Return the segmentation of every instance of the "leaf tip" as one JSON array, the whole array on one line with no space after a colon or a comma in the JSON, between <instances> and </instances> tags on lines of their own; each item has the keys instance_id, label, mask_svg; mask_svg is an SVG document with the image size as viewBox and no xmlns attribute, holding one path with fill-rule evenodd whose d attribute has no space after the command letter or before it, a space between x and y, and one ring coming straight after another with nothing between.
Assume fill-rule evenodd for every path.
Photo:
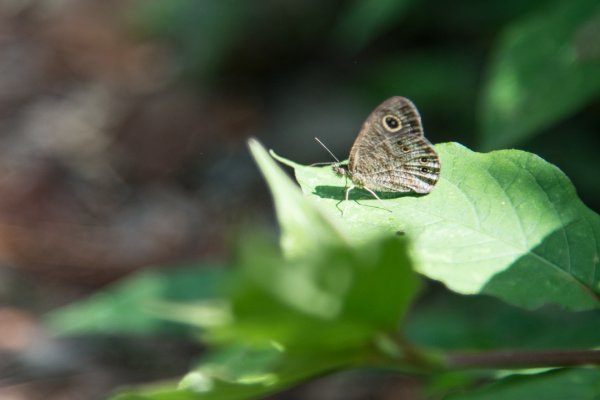
<instances>
[{"instance_id":1,"label":"leaf tip","mask_svg":"<svg viewBox=\"0 0 600 400\"><path fill-rule=\"evenodd\" d=\"M260 142L259 140L254 137L252 137L247 140L247 144L251 152L251 153L256 154L254 153L258 150L259 151L264 148Z\"/></svg>"},{"instance_id":2,"label":"leaf tip","mask_svg":"<svg viewBox=\"0 0 600 400\"><path fill-rule=\"evenodd\" d=\"M299 164L292 161L283 157L282 157L275 153L275 151L271 149L270 151L269 149L269 154L276 160L281 163L289 167L294 168L298 167L300 165Z\"/></svg>"}]
</instances>

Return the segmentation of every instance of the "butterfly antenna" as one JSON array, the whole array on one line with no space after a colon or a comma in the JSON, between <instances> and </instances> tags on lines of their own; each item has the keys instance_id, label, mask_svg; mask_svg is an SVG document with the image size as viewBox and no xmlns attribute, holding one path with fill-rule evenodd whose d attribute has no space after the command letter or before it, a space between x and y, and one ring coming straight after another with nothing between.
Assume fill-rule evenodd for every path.
<instances>
[{"instance_id":1,"label":"butterfly antenna","mask_svg":"<svg viewBox=\"0 0 600 400\"><path fill-rule=\"evenodd\" d=\"M315 139L330 155L334 158L337 163L340 163L339 159L320 141L316 136Z\"/></svg>"}]
</instances>

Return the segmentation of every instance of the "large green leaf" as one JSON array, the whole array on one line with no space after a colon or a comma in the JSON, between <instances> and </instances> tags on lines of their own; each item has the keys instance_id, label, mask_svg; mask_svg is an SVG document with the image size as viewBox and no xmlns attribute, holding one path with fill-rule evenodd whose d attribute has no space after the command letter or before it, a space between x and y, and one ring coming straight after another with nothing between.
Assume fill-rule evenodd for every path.
<instances>
[{"instance_id":1,"label":"large green leaf","mask_svg":"<svg viewBox=\"0 0 600 400\"><path fill-rule=\"evenodd\" d=\"M546 303L556 303L575 310L595 308L598 304L597 290L600 276L597 272L600 252L600 218L580 201L570 181L559 169L533 154L514 150L480 154L454 143L436 145L441 161L441 179L432 192L426 196L381 194L383 200L379 202L366 192L354 190L348 204L344 204L345 180L334 174L330 167L307 167L279 158L295 169L296 177L307 197L316 202L347 240L359 245L376 237L405 233L411 238L412 252L417 270L428 277L441 281L454 291L465 294L489 293L517 305L534 308ZM279 217L284 226L286 217ZM285 189L271 186L274 191Z\"/></svg>"},{"instance_id":2,"label":"large green leaf","mask_svg":"<svg viewBox=\"0 0 600 400\"><path fill-rule=\"evenodd\" d=\"M600 91L600 46L597 33L600 28L600 2L593 0L574 1L559 1L508 28L502 36L489 70L487 83L484 88L481 119L482 127L482 144L488 149L509 146L524 140L582 107Z\"/></svg>"},{"instance_id":3,"label":"large green leaf","mask_svg":"<svg viewBox=\"0 0 600 400\"><path fill-rule=\"evenodd\" d=\"M492 384L486 387L464 394L446 397L449 400L528 400L532 399L559 400L575 399L580 400L597 400L600 396L600 370L593 368L579 368L554 371L539 375L531 376L513 376Z\"/></svg>"}]
</instances>

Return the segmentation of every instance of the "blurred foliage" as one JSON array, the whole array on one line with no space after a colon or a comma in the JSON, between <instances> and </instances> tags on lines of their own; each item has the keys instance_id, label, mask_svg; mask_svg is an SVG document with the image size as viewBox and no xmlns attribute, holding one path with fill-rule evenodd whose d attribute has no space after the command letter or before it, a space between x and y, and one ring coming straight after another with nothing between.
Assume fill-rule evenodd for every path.
<instances>
[{"instance_id":1,"label":"blurred foliage","mask_svg":"<svg viewBox=\"0 0 600 400\"><path fill-rule=\"evenodd\" d=\"M207 79L213 77L222 66L221 62L242 37L246 27L248 12L253 8L247 3L241 3L233 1L191 1L187 0L163 1L151 0L140 4L135 13L131 13L133 26L142 34L150 36L160 36L170 41L176 50L184 56L182 70Z\"/></svg>"},{"instance_id":2,"label":"blurred foliage","mask_svg":"<svg viewBox=\"0 0 600 400\"><path fill-rule=\"evenodd\" d=\"M193 323L189 312L193 310L193 318L198 320L219 319L218 308L209 301L220 297L223 288L227 283L224 267L204 266L199 269L197 265L192 267L175 267L162 271L144 271L131 278L124 279L108 289L100 291L87 299L72 306L67 306L48 314L45 321L51 333L58 335L108 334L131 335L147 335L184 333L182 326L177 326L174 322L178 320L178 315L183 312L185 323ZM176 304L193 301L204 301L203 305L198 304L191 308L182 308ZM170 315L171 322L165 320L165 315Z\"/></svg>"},{"instance_id":3,"label":"blurred foliage","mask_svg":"<svg viewBox=\"0 0 600 400\"><path fill-rule=\"evenodd\" d=\"M167 40L177 52L182 73L199 84L208 85L220 84L226 87L241 82L255 86L261 82L251 82L248 77L257 78L276 71L285 72L282 68L287 68L315 50L312 45L328 25L334 14L336 2L332 0L296 2L292 1L262 1L243 3L233 0L214 1L210 0L178 0L171 2L160 0L144 0L137 3L128 13L131 26L142 36Z\"/></svg>"},{"instance_id":4,"label":"blurred foliage","mask_svg":"<svg viewBox=\"0 0 600 400\"><path fill-rule=\"evenodd\" d=\"M357 116L327 110L328 100L339 94L363 114L389 95L407 95L419 105L429 138L463 143L486 150L520 146L535 154L510 149L482 154L453 142L436 145L442 161L442 179L429 196L383 196L384 206L357 189L344 205L344 182L327 168L308 167L273 156L294 169L301 191L257 141L250 141L251 151L272 192L281 233L281 250L265 243L259 230L245 235L229 271L207 265L138 274L87 299L52 312L46 324L57 335L119 334L134 335L164 334L194 336L211 347L179 382L122 390L114 399L255 399L338 369L362 367L425 373L421 383L426 393L458 399L497 398L597 398L597 369L530 370L530 374L499 379L498 370L447 370L447 351L512 349L597 348L600 234L600 186L597 174L600 74L600 5L594 0L567 2L552 0L489 2L463 0L445 4L431 0L274 1L140 0L128 7L127 21L137 36L169 44L179 76L211 102L226 93L257 99L257 103L285 115L286 103L305 120L300 107L317 103L319 115L307 117L306 143L314 131L325 131ZM266 140L295 143L286 130L266 134L276 116L263 116L265 126L233 132L242 137L250 131L264 134ZM414 301L421 287L416 273L443 283L453 294L430 283L423 299ZM355 132L333 132L350 144ZM223 119L235 119L237 110L232 106ZM282 129L295 123L293 119L283 119Z\"/></svg>"},{"instance_id":5,"label":"blurred foliage","mask_svg":"<svg viewBox=\"0 0 600 400\"><path fill-rule=\"evenodd\" d=\"M482 119L482 135L484 148L495 148L508 146L521 142L581 107L598 95L600 89L600 4L593 0L574 2L560 2L508 27L502 37L491 63L488 81L484 88Z\"/></svg>"},{"instance_id":6,"label":"blurred foliage","mask_svg":"<svg viewBox=\"0 0 600 400\"><path fill-rule=\"evenodd\" d=\"M600 346L600 337L596 334L600 328L600 313L593 311L573 313L554 306L545 306L533 312L512 306L487 296L461 296L438 290L432 292L420 301L409 315L406 324L406 336L413 342L425 347L453 350L469 349L473 350L506 349L594 348Z\"/></svg>"},{"instance_id":7,"label":"blurred foliage","mask_svg":"<svg viewBox=\"0 0 600 400\"><path fill-rule=\"evenodd\" d=\"M339 47L341 51L351 54L354 54L362 49L367 44L386 30L398 24L402 19L408 6L412 0L375 0L367 2L357 0L348 2L346 10L342 14L333 32L334 46Z\"/></svg>"},{"instance_id":8,"label":"blurred foliage","mask_svg":"<svg viewBox=\"0 0 600 400\"><path fill-rule=\"evenodd\" d=\"M366 247L359 251L341 247L322 250L318 255L287 263L274 249L250 241L241 255L234 284L227 289L231 319L221 319L219 324L196 318L191 306L188 322L202 326L204 340L214 345L215 350L203 359L200 365L183 378L177 389L150 388L141 393L121 394L116 399L143 398L168 398L171 390L174 398L219 398L244 399L275 391L308 378L338 369L373 363L379 358L403 359L402 350L392 341L398 321L402 320L419 287L418 282L407 257L406 248L401 239L393 238L379 245ZM209 288L205 285L198 285L194 290L188 285L186 292L200 297ZM121 319L115 312L103 322L117 322ZM85 317L90 305L81 304L80 316ZM215 278L205 272L206 283ZM383 287L379 284L381 279L390 283ZM164 317L171 318L173 314L166 312ZM146 278L140 275L139 279L142 283ZM198 271L197 277L204 275Z\"/></svg>"},{"instance_id":9,"label":"blurred foliage","mask_svg":"<svg viewBox=\"0 0 600 400\"><path fill-rule=\"evenodd\" d=\"M471 116L464 112L465 108L474 106L477 87L474 78L477 73L476 59L471 55L457 48L452 51L445 50L424 52L420 54L414 52L406 55L399 54L394 57L388 57L375 64L364 79L365 94L375 103L385 98L402 93L402 95L411 99L417 104L426 106L421 108L423 114L436 114L437 124L444 127L444 136L449 137L452 132L469 132L475 128ZM429 135L430 130L429 122L424 120L425 128Z\"/></svg>"},{"instance_id":10,"label":"blurred foliage","mask_svg":"<svg viewBox=\"0 0 600 400\"><path fill-rule=\"evenodd\" d=\"M597 399L600 394L600 387L598 383L600 376L600 371L593 368L587 369L582 368L548 372L537 376L520 376L507 378L471 393L447 397L451 400L476 400L480 399L491 400L509 399L514 400L538 398L553 400L571 399L588 400Z\"/></svg>"},{"instance_id":11,"label":"blurred foliage","mask_svg":"<svg viewBox=\"0 0 600 400\"><path fill-rule=\"evenodd\" d=\"M597 339L577 329L564 338L563 324L578 319L563 311L528 313L482 299L466 304L459 298L445 298L442 306L431 303L417 307L408 320L405 316L419 288L411 263L427 276L451 263L453 272L441 275L465 283L473 280L473 269L460 267L475 257L481 265L483 254L506 263L506 257L491 257L504 250L485 250L493 235L503 235L503 228L515 233L514 223L523 233L536 234L536 230L521 230L524 226L581 237L581 241L552 241L552 245L526 248L511 260L529 259L499 291L489 293L525 307L551 302L577 309L597 307L593 296L587 297L596 285L585 288L572 284L577 270L566 269L557 274L557 263L567 253L576 267L586 266L580 259L590 245L600 242L595 224L598 216L579 203L565 178L557 169L531 154L513 150L481 155L454 144L436 146L446 170L436 190L426 197L404 196L384 200L389 212L367 204L375 201L359 193L342 219L336 204L344 199L343 182L326 168L305 167L283 160L294 167L306 195L304 197L257 142L251 141L250 148L273 192L288 251L287 258L255 237L244 241L231 284L221 291L221 314L213 313L211 318L199 318L201 308L188 303L184 319L165 307L164 318L182 320L201 329L203 340L214 348L177 386L136 390L115 396L119 399L217 398L248 399L277 391L308 378L342 368L359 367L391 367L397 370L423 370L439 374L445 364L443 350L459 348L482 349L557 347L564 345L585 348L598 345ZM420 254L438 254L454 237L461 240L456 250L427 269L419 266ZM200 298L213 291L205 282L215 283L213 274L197 272L196 283L180 288ZM433 224L427 222L427 201L435 201L436 192L442 197L446 209ZM455 219L462 223L453 223L442 239L427 242L425 226L440 226ZM95 299L69 310L67 324L93 309L90 304L104 305ZM137 286L134 281L115 293L127 299L148 279L142 275ZM597 309L580 322L592 332L599 322ZM512 207L515 221L502 212L494 219L494 206ZM393 223L402 220L403 233L414 242L412 246L392 233L401 227ZM465 217L483 203L486 207L472 216L487 215L470 224ZM110 327L121 320L117 312L100 321ZM320 241L326 231L337 236L339 243ZM396 329L402 324L409 343L396 336ZM487 327L478 319L492 312L494 317ZM328 193L319 190L314 183L330 184ZM484 242L472 240L489 228ZM459 379L469 385L475 380L467 374ZM467 210L454 204L469 199ZM520 221L533 215L536 224ZM465 195L473 186L484 189ZM589 227L593 230L579 234L576 230ZM460 232L473 224L473 233ZM509 329L497 325L510 320ZM529 241L546 240L543 232L538 238ZM564 193L544 189L563 188ZM566 224L556 228L551 221ZM554 329L563 330L561 335L554 335ZM502 244L510 240L505 232ZM454 253L460 261L451 261ZM439 201L433 209L441 210ZM411 219L416 209L422 210Z\"/></svg>"},{"instance_id":12,"label":"blurred foliage","mask_svg":"<svg viewBox=\"0 0 600 400\"><path fill-rule=\"evenodd\" d=\"M250 6L229 1L222 2L179 0L171 2L152 0L135 2L129 14L136 30L146 36L168 41L176 51L180 70L203 88L210 86L215 90L243 88L277 103L276 93L319 76L331 86L324 88L357 98L366 111L390 95L403 95L413 99L423 112L428 135L434 139L450 139L486 149L520 146L536 152L542 150L534 139L539 135L547 140L564 139L564 129L554 130L556 124L586 115L590 116L582 128L587 134L569 141L575 153L580 143L585 146L600 122L596 111L585 108L598 100L600 68L598 52L600 11L596 1L567 2L544 0L488 3L466 0L445 4L429 0L320 2L256 1ZM574 181L586 186L590 174L575 165L578 157L563 157L551 160L570 172ZM597 186L589 183L583 198L600 209ZM303 97L319 94L312 91L292 94ZM339 132L350 140L353 132ZM586 157L584 163L594 162L594 158ZM314 98L304 98L299 101L312 102Z\"/></svg>"}]
</instances>

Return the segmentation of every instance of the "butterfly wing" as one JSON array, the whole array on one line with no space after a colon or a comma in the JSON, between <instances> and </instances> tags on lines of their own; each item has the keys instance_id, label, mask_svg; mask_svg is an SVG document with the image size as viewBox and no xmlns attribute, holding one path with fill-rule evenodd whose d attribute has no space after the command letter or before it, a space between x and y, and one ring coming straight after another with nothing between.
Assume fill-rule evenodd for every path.
<instances>
[{"instance_id":1,"label":"butterfly wing","mask_svg":"<svg viewBox=\"0 0 600 400\"><path fill-rule=\"evenodd\" d=\"M429 193L438 180L440 171L439 157L428 140L424 136L420 115L412 102L404 97L392 97L381 104L371 113L365 122L351 150L348 167L352 179L355 184L379 191Z\"/></svg>"}]
</instances>

